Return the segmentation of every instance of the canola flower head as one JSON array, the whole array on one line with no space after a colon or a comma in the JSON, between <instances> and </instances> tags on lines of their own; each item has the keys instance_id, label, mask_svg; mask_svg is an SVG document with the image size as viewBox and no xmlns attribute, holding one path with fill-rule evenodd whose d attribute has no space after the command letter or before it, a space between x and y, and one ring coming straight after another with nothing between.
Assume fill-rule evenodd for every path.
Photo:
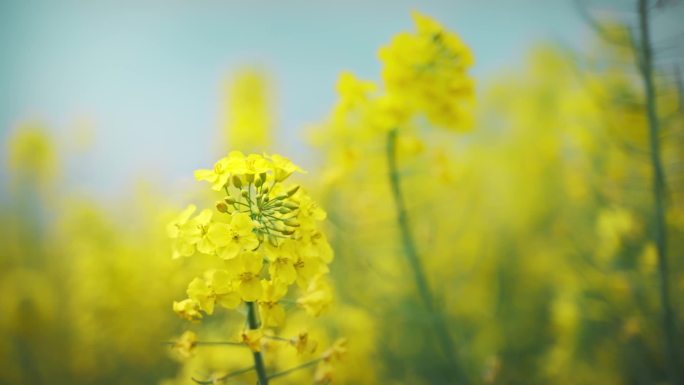
<instances>
[{"instance_id":1,"label":"canola flower head","mask_svg":"<svg viewBox=\"0 0 684 385\"><path fill-rule=\"evenodd\" d=\"M287 183L292 174L305 171L285 157L275 154L244 154L235 150L217 161L212 169L199 170L195 172L196 179L208 182L212 190L219 192L221 198L213 209L203 209L197 213L197 207L191 204L167 225L167 234L173 241L173 257L190 257L198 253L216 257L216 268L207 270L203 277L197 277L188 284L186 300L174 303L174 309L179 316L194 321L201 319L204 314L213 315L217 307L234 309L244 302L256 303L263 324L268 327L276 327L283 324L286 314L281 302L286 296L297 295L288 288L294 286L301 289L304 300L301 306L317 316L331 302L331 296L320 283L313 284L328 271L327 265L333 260L333 251L320 227L327 214L299 185Z\"/></svg>"},{"instance_id":2,"label":"canola flower head","mask_svg":"<svg viewBox=\"0 0 684 385\"><path fill-rule=\"evenodd\" d=\"M413 33L404 32L396 35L389 44L380 49L379 56L383 64L382 77L388 94L404 99L404 111L413 111L424 115L432 124L449 129L460 130L469 128L470 117L469 113L474 93L474 84L467 72L474 62L473 56L470 50L457 35L449 31L436 21L418 12L413 12L413 18L417 30Z\"/></svg>"}]
</instances>

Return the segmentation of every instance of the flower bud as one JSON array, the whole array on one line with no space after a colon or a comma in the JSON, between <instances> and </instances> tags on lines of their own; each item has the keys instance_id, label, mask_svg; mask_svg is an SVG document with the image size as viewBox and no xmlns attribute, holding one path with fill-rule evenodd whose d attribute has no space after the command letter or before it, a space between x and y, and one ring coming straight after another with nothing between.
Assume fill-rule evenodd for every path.
<instances>
[{"instance_id":1,"label":"flower bud","mask_svg":"<svg viewBox=\"0 0 684 385\"><path fill-rule=\"evenodd\" d=\"M242 182L240 177L236 175L233 175L232 178L232 182L235 187L239 189L242 187Z\"/></svg>"},{"instance_id":2,"label":"flower bud","mask_svg":"<svg viewBox=\"0 0 684 385\"><path fill-rule=\"evenodd\" d=\"M219 212L223 213L227 213L228 211L228 207L226 203L222 201L220 201L216 203L216 208Z\"/></svg>"},{"instance_id":3,"label":"flower bud","mask_svg":"<svg viewBox=\"0 0 684 385\"><path fill-rule=\"evenodd\" d=\"M292 202L286 202L285 201L284 206L292 210L295 210L299 208L299 204Z\"/></svg>"},{"instance_id":4,"label":"flower bud","mask_svg":"<svg viewBox=\"0 0 684 385\"><path fill-rule=\"evenodd\" d=\"M293 195L299 190L300 186L298 185L294 186L294 187L287 191L287 197L291 197Z\"/></svg>"}]
</instances>

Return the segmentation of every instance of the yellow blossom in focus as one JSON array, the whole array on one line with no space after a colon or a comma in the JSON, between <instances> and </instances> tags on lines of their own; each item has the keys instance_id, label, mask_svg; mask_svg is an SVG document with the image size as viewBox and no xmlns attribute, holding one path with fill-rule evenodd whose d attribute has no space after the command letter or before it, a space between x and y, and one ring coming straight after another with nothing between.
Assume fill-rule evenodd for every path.
<instances>
[{"instance_id":1,"label":"yellow blossom in focus","mask_svg":"<svg viewBox=\"0 0 684 385\"><path fill-rule=\"evenodd\" d=\"M277 327L282 325L285 319L285 310L279 302L287 292L287 286L274 280L269 281L265 280L261 280L263 294L258 302L259 306L261 321L264 326L269 327Z\"/></svg>"},{"instance_id":2,"label":"yellow blossom in focus","mask_svg":"<svg viewBox=\"0 0 684 385\"><path fill-rule=\"evenodd\" d=\"M241 251L250 251L256 248L259 244L257 237L253 232L254 226L249 216L244 213L232 213L230 224L223 229L223 235L226 241L223 248L218 250L218 255L224 259L234 259Z\"/></svg>"}]
</instances>

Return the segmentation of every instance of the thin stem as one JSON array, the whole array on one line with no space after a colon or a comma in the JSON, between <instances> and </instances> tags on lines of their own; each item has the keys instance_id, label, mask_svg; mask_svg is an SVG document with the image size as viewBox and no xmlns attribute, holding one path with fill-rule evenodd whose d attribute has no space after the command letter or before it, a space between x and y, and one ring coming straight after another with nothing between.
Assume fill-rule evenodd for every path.
<instances>
[{"instance_id":1,"label":"thin stem","mask_svg":"<svg viewBox=\"0 0 684 385\"><path fill-rule=\"evenodd\" d=\"M318 358L288 369L278 372L272 374L268 376L269 380L274 378L283 376L304 368L311 366L323 360L323 358Z\"/></svg>"},{"instance_id":2,"label":"thin stem","mask_svg":"<svg viewBox=\"0 0 684 385\"><path fill-rule=\"evenodd\" d=\"M223 345L240 346L245 347L244 343L240 342L224 341L198 341L194 344L198 346L219 345ZM170 341L168 342L163 342L163 344L168 345L175 345L179 342Z\"/></svg>"},{"instance_id":3,"label":"thin stem","mask_svg":"<svg viewBox=\"0 0 684 385\"><path fill-rule=\"evenodd\" d=\"M449 363L450 369L449 373L455 373L460 379L460 383L465 384L466 382L457 364L454 354L454 345L449 332L444 314L436 307L434 299L431 293L427 279L410 229L409 220L405 206L397 164L396 144L397 140L397 129L388 132L387 141L387 158L390 184L395 204L399 229L405 256L411 268L414 280L420 296L431 317L438 339L444 354Z\"/></svg>"},{"instance_id":4,"label":"thin stem","mask_svg":"<svg viewBox=\"0 0 684 385\"><path fill-rule=\"evenodd\" d=\"M245 368L244 368L230 373L224 376L217 378L209 380L200 380L193 378L191 379L195 382L202 385L209 385L216 384L216 381L223 381L229 378L231 378L250 371L254 370L253 366Z\"/></svg>"},{"instance_id":5,"label":"thin stem","mask_svg":"<svg viewBox=\"0 0 684 385\"><path fill-rule=\"evenodd\" d=\"M259 385L268 385L268 379L262 354L258 350L253 352L254 363L254 367L256 371ZM257 320L256 307L254 302L246 302L248 311L247 316L247 320L249 329L254 330L259 328L259 321Z\"/></svg>"},{"instance_id":6,"label":"thin stem","mask_svg":"<svg viewBox=\"0 0 684 385\"><path fill-rule=\"evenodd\" d=\"M655 234L655 238L658 257L660 284L660 294L664 332L665 355L668 375L670 384L680 384L677 369L677 352L674 316L671 303L667 251L667 238L665 216L665 177L662 164L659 131L659 121L657 115L657 103L655 87L653 79L653 61L647 0L638 0L638 7L640 30L640 41L638 47L638 59L639 67L643 79L646 96L646 109L648 121L652 168L653 172L653 183Z\"/></svg>"}]
</instances>

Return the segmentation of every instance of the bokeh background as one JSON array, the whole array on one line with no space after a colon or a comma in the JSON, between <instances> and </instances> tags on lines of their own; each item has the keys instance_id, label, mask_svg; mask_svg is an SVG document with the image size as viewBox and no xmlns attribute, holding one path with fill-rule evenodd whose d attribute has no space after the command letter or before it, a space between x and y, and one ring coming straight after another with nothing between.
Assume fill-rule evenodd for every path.
<instances>
[{"instance_id":1,"label":"bokeh background","mask_svg":"<svg viewBox=\"0 0 684 385\"><path fill-rule=\"evenodd\" d=\"M108 384L193 383L193 378L235 367L233 353L212 346L182 360L164 345L189 328L218 339L223 331L220 319L193 326L173 315L171 302L182 297L191 274L171 258L165 224L190 201L213 201L192 176L195 169L209 167L229 150L280 152L310 172L300 179L328 213L328 233L337 257L330 270L336 302L319 320L288 319L288 331L308 322L322 342L344 335L349 341L349 356L334 376L339 383L636 384L681 383L668 367L681 367L684 360L682 295L684 291L684 129L681 76L684 53L684 5L677 1L650 2L664 167L668 269L674 334L664 331L653 205L652 172L643 86L624 25L638 32L638 14L633 1L380 1L376 2L92 1L3 1L0 7L0 305L0 384ZM399 32L413 30L411 12L417 10L434 18L469 45L476 62L469 72L476 85L470 132L450 133L423 122L400 138L399 157L411 227L441 319L445 319L455 345L446 355L430 332L435 315L421 305L405 260L387 176L384 137L355 126L343 131L328 118L339 97L335 87L340 73L348 70L360 78L379 81L383 68L377 52ZM276 380L285 383L312 383L306 371ZM668 341L675 346L677 361L669 363Z\"/></svg>"}]
</instances>

